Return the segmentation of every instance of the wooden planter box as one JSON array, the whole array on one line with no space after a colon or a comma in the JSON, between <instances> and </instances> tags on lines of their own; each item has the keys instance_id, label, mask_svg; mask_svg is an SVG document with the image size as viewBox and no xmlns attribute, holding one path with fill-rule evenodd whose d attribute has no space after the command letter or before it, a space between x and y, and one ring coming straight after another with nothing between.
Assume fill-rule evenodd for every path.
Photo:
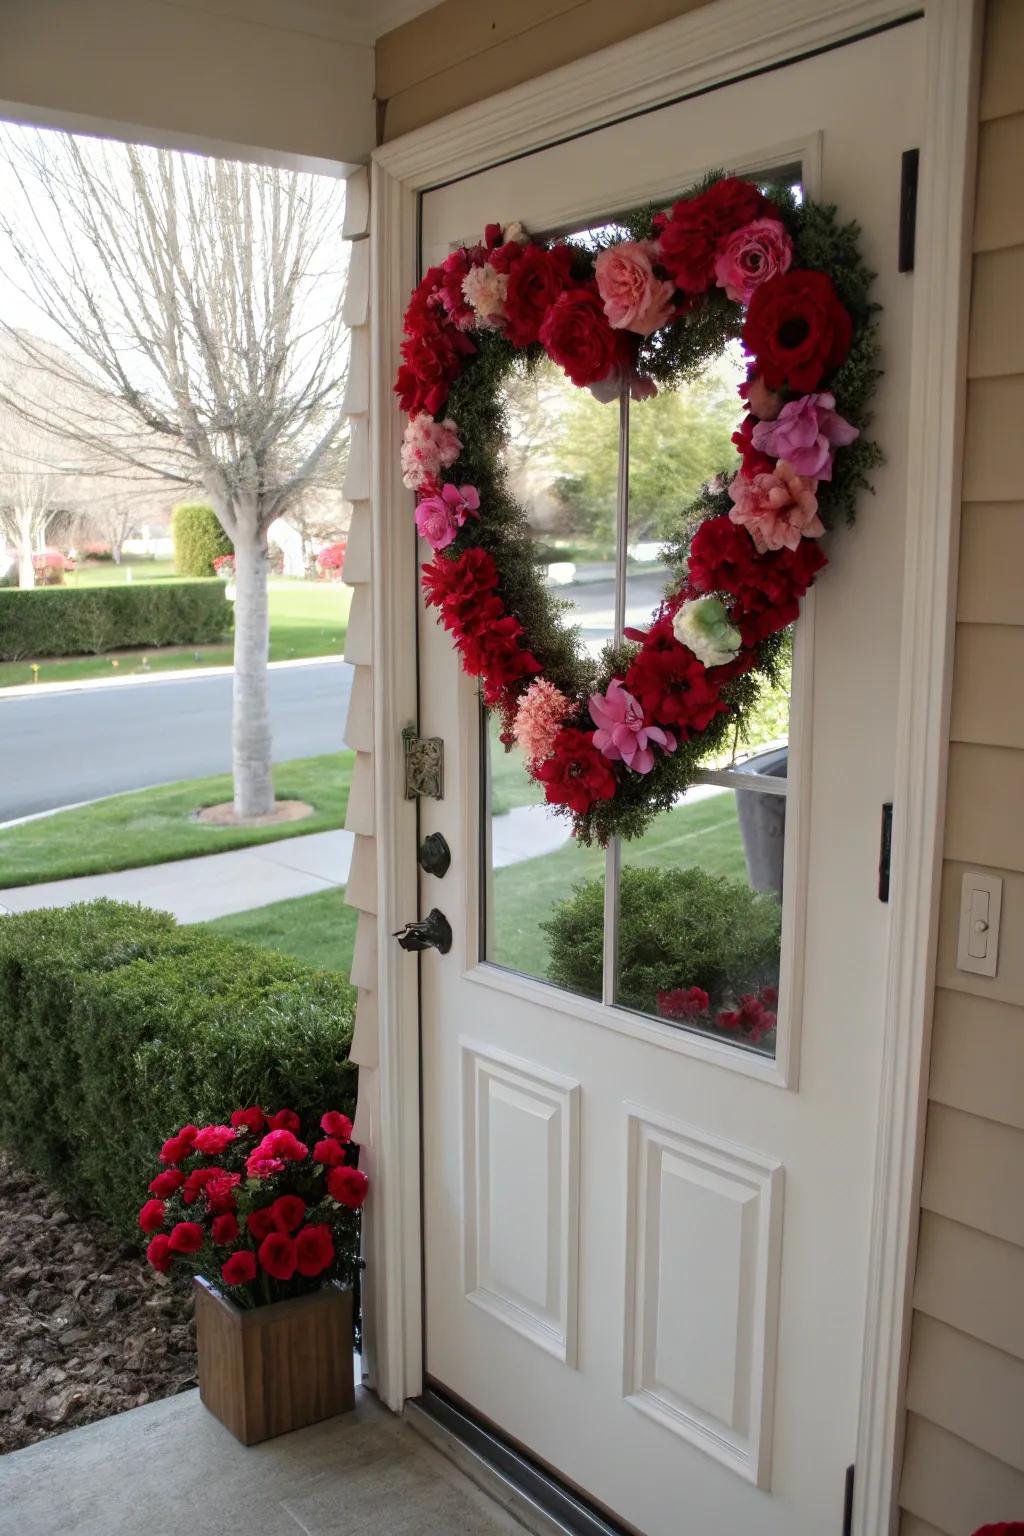
<instances>
[{"instance_id":1,"label":"wooden planter box","mask_svg":"<svg viewBox=\"0 0 1024 1536\"><path fill-rule=\"evenodd\" d=\"M309 1295L250 1310L239 1309L207 1281L196 1276L194 1286L200 1397L205 1406L245 1445L252 1445L354 1408L353 1317L352 1291L335 1284Z\"/></svg>"}]
</instances>

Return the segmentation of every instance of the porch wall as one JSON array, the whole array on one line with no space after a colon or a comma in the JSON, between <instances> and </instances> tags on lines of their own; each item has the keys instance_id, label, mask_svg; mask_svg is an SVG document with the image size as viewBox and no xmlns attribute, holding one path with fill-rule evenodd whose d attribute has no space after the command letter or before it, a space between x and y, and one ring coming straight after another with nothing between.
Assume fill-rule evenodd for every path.
<instances>
[{"instance_id":1,"label":"porch wall","mask_svg":"<svg viewBox=\"0 0 1024 1536\"><path fill-rule=\"evenodd\" d=\"M901 1490L902 1536L963 1536L984 1522L1024 1516L1024 948L1024 463L1020 454L1024 410L1024 7L1019 0L989 0L984 34L968 364L967 409L954 684L934 1021L908 1388L907 1440ZM1004 879L999 974L990 980L955 970L960 880L965 868L989 870Z\"/></svg>"}]
</instances>

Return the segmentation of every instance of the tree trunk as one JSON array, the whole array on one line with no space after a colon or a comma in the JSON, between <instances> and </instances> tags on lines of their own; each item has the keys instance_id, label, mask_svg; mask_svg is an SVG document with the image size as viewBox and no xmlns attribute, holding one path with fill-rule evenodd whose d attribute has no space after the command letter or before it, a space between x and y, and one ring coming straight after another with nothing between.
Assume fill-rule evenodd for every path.
<instances>
[{"instance_id":1,"label":"tree trunk","mask_svg":"<svg viewBox=\"0 0 1024 1536\"><path fill-rule=\"evenodd\" d=\"M19 572L19 589L29 589L35 587L35 570L33 562L33 543L30 520L22 519L19 525L18 556Z\"/></svg>"},{"instance_id":2,"label":"tree trunk","mask_svg":"<svg viewBox=\"0 0 1024 1536\"><path fill-rule=\"evenodd\" d=\"M240 819L270 814L275 807L271 768L271 738L267 671L269 635L267 578L269 565L266 535L254 532L255 512L248 518L240 514L235 539L235 620L233 714L233 765L235 814Z\"/></svg>"}]
</instances>

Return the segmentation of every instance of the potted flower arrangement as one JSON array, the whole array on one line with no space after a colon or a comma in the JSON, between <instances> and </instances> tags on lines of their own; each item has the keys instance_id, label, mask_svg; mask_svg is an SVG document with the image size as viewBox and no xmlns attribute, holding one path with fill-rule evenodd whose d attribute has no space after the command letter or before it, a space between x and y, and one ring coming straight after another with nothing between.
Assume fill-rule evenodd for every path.
<instances>
[{"instance_id":1,"label":"potted flower arrangement","mask_svg":"<svg viewBox=\"0 0 1024 1536\"><path fill-rule=\"evenodd\" d=\"M162 1274L185 1262L193 1271L201 1401L245 1444L253 1444L344 1411L353 1406L353 1283L358 1262L358 1210L367 1196L368 1178L358 1167L350 1118L333 1110L307 1125L290 1108L271 1113L252 1107L234 1110L228 1124L186 1125L162 1145L160 1164L139 1214L139 1226L149 1237L147 1261Z\"/></svg>"}]
</instances>

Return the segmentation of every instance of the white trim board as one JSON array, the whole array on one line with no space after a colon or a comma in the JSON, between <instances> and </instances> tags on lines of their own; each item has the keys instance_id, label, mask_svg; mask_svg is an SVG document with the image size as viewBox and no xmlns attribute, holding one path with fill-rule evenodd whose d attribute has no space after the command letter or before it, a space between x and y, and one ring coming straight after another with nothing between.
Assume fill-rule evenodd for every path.
<instances>
[{"instance_id":1,"label":"white trim board","mask_svg":"<svg viewBox=\"0 0 1024 1536\"><path fill-rule=\"evenodd\" d=\"M970 217L982 0L715 0L696 11L461 111L379 148L373 159L373 293L374 686L381 932L416 915L415 819L400 796L398 733L415 715L414 606L394 599L411 588L416 542L399 468L401 425L390 389L406 297L415 279L418 196L423 190L556 141L921 14L925 18L927 87L918 210L906 555L892 887L893 906L855 1489L853 1536L880 1536L894 1528L912 1259L916 1230L924 1087L929 1037L946 765L959 504ZM385 942L379 957L381 1116L376 1203L382 1240L373 1275L382 1397L395 1410L422 1389L417 1001L413 958Z\"/></svg>"}]
</instances>

